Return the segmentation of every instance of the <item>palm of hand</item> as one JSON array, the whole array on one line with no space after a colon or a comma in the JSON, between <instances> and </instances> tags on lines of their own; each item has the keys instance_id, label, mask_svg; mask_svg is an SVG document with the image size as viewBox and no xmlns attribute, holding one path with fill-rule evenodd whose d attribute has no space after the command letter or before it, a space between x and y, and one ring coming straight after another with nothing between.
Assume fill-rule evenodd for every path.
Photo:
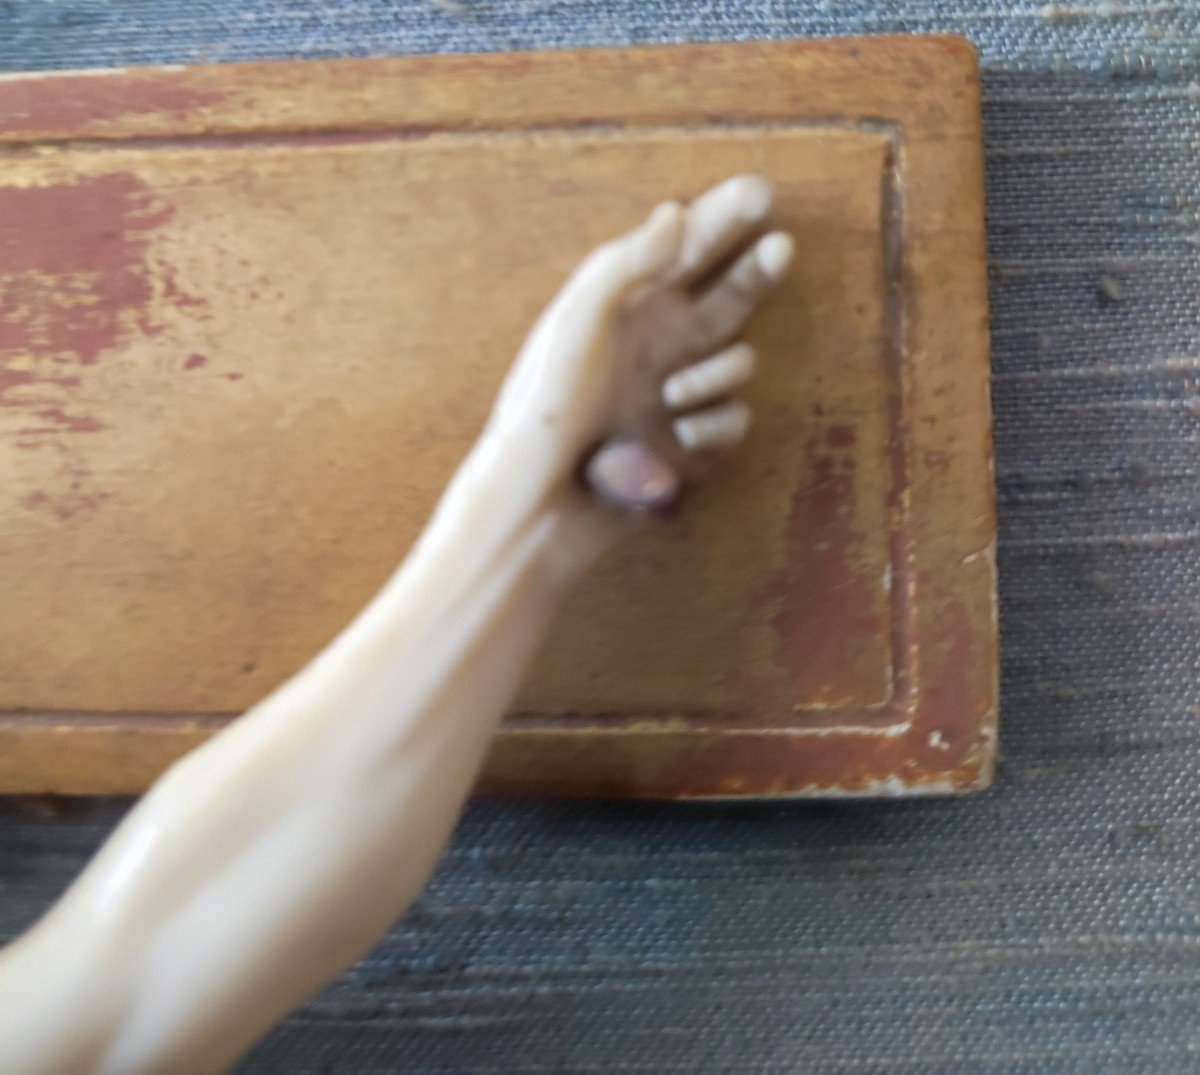
<instances>
[{"instance_id":1,"label":"palm of hand","mask_svg":"<svg viewBox=\"0 0 1200 1075\"><path fill-rule=\"evenodd\" d=\"M743 176L714 187L685 210L675 202L661 205L642 226L593 252L550 305L529 338L494 408L492 428L515 431L538 442L540 463L561 478L575 474L584 460L588 484L604 499L621 507L655 508L673 500L692 457L740 441L750 422L748 405L722 399L752 375L755 355L745 343L728 346L765 294L780 280L790 260L793 245L785 233L759 234L770 207L770 187L759 177Z\"/></svg>"}]
</instances>

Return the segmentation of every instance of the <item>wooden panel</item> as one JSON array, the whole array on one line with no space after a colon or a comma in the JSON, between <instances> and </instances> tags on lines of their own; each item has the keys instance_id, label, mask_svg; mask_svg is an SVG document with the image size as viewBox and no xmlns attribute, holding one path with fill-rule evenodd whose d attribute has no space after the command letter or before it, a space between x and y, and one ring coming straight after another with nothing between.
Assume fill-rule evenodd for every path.
<instances>
[{"instance_id":1,"label":"wooden panel","mask_svg":"<svg viewBox=\"0 0 1200 1075\"><path fill-rule=\"evenodd\" d=\"M799 241L797 270L753 325L764 373L749 395L759 417L753 439L672 523L644 534L604 562L565 610L534 666L490 763L488 785L499 790L627 794L901 793L978 787L990 772L995 707L994 532L989 456L977 78L969 49L945 38L267 65L20 78L0 83L0 469L13 495L0 530L0 750L0 789L130 791L303 663L355 612L398 562L482 421L497 383L537 312L588 247L633 223L662 196L690 196L733 171L760 170L777 185L780 221Z\"/></svg>"}]
</instances>

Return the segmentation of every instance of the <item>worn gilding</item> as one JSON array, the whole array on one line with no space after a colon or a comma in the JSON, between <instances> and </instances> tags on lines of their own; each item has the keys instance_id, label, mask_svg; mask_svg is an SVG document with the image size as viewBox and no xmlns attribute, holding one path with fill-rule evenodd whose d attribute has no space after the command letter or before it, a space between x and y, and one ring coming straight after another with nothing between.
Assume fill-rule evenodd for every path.
<instances>
[{"instance_id":1,"label":"worn gilding","mask_svg":"<svg viewBox=\"0 0 1200 1075\"><path fill-rule=\"evenodd\" d=\"M780 222L797 236L799 256L790 280L755 321L752 336L763 356L755 435L676 520L642 535L603 564L556 624L494 749L483 787L492 791L666 796L923 794L971 790L987 783L994 751L996 631L977 70L969 48L954 40L911 38L478 57L419 58L30 76L0 81L0 471L13 495L0 529L0 582L8 607L0 635L0 790L132 792L303 663L350 618L398 561L483 418L498 380L539 306L587 247L629 224L665 193L688 196L732 171L762 170L777 188Z\"/></svg>"}]
</instances>

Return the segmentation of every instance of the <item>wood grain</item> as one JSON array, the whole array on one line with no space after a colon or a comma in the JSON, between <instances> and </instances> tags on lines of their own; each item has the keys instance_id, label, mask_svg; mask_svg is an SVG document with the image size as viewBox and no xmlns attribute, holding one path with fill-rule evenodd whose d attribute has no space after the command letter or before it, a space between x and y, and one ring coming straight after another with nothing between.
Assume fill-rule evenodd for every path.
<instances>
[{"instance_id":1,"label":"wood grain","mask_svg":"<svg viewBox=\"0 0 1200 1075\"><path fill-rule=\"evenodd\" d=\"M303 663L348 620L398 562L482 421L497 383L536 313L581 254L667 196L688 197L733 171L760 170L777 185L780 223L795 233L801 253L793 276L753 325L765 372L750 394L759 418L754 438L674 523L644 535L608 560L562 613L491 756L485 786L501 791L636 795L919 793L980 787L990 776L995 716L994 520L990 464L978 79L970 49L953 39L931 38L283 64L35 76L0 83L0 464L12 500L0 524L0 791L131 792Z\"/></svg>"}]
</instances>

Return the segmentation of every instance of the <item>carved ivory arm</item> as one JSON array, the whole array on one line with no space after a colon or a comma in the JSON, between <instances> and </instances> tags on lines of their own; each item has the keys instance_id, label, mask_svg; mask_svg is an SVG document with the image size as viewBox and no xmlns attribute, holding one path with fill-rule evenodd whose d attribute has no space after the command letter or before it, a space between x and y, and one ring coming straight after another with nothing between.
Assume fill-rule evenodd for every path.
<instances>
[{"instance_id":1,"label":"carved ivory arm","mask_svg":"<svg viewBox=\"0 0 1200 1075\"><path fill-rule=\"evenodd\" d=\"M570 580L631 522L630 506L652 508L673 500L689 455L740 440L749 419L744 403L717 402L752 372L753 355L745 345L726 346L790 260L791 241L779 232L753 241L769 209L769 188L756 177L740 177L715 188L686 210L673 203L660 206L640 228L596 251L577 271L537 324L508 377L485 431L453 480L418 544L376 598L316 659L233 725L171 768L132 811L60 902L0 959L0 1070L7 1072L209 1072L226 1068L267 1028L367 950L420 890L447 839L526 661Z\"/></svg>"}]
</instances>

